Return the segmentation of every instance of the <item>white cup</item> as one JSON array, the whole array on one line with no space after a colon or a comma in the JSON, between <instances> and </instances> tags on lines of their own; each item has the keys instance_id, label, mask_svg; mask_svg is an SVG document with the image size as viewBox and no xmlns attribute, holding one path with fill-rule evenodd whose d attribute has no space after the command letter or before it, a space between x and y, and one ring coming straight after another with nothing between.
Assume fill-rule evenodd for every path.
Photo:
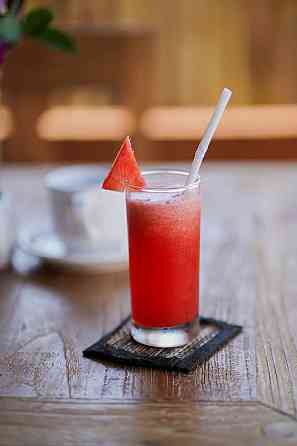
<instances>
[{"instance_id":1,"label":"white cup","mask_svg":"<svg viewBox=\"0 0 297 446\"><path fill-rule=\"evenodd\" d=\"M15 238L15 220L11 200L9 195L5 193L0 193L0 270L7 268L10 262L12 250L14 244Z\"/></svg>"},{"instance_id":2,"label":"white cup","mask_svg":"<svg viewBox=\"0 0 297 446\"><path fill-rule=\"evenodd\" d=\"M108 191L101 188L101 184L106 173L103 169L95 165L76 165L54 170L47 174L45 182L50 197L54 229L59 237L65 244L67 248L78 251L89 250L97 250L107 243L127 243L127 232L126 221L125 198L123 193Z\"/></svg>"}]
</instances>

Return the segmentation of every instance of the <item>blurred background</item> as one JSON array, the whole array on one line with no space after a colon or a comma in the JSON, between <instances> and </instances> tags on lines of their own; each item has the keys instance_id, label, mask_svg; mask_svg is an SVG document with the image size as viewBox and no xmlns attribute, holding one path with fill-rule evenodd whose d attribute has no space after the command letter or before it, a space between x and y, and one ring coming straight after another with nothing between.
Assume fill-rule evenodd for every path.
<instances>
[{"instance_id":1,"label":"blurred background","mask_svg":"<svg viewBox=\"0 0 297 446\"><path fill-rule=\"evenodd\" d=\"M230 160L243 159L297 159L297 50L297 0L215 0L60 0L44 1L27 1L28 6L50 6L55 12L59 25L70 30L78 41L79 53L71 56L41 49L38 43L28 42L10 55L3 73L3 103L1 119L2 158L7 161L46 162L59 161L110 161L122 138L131 133L139 160L160 161L189 160L208 120L213 107L224 85L233 90L232 105L227 112L209 152L208 159Z\"/></svg>"}]
</instances>

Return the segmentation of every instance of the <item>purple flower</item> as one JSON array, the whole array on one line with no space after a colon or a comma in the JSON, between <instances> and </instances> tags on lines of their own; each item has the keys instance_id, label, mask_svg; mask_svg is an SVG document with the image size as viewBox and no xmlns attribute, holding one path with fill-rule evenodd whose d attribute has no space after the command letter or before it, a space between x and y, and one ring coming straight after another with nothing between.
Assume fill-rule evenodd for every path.
<instances>
[{"instance_id":1,"label":"purple flower","mask_svg":"<svg viewBox=\"0 0 297 446\"><path fill-rule=\"evenodd\" d=\"M5 42L0 42L0 65L2 65L5 59L5 55L7 50L7 44L3 43Z\"/></svg>"},{"instance_id":2,"label":"purple flower","mask_svg":"<svg viewBox=\"0 0 297 446\"><path fill-rule=\"evenodd\" d=\"M0 0L0 14L4 14L6 12L7 6L7 1L5 0Z\"/></svg>"},{"instance_id":3,"label":"purple flower","mask_svg":"<svg viewBox=\"0 0 297 446\"><path fill-rule=\"evenodd\" d=\"M7 45L3 42L0 41L0 65L2 65L4 61L6 50L7 49L6 47ZM0 15L2 15L6 13L7 9L7 0L0 0Z\"/></svg>"}]
</instances>

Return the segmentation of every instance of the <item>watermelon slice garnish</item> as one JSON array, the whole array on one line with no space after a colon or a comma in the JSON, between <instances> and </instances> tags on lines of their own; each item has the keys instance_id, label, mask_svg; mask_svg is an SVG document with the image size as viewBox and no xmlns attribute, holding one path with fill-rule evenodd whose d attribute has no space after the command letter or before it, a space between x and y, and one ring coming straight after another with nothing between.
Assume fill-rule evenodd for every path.
<instances>
[{"instance_id":1,"label":"watermelon slice garnish","mask_svg":"<svg viewBox=\"0 0 297 446\"><path fill-rule=\"evenodd\" d=\"M129 185L135 186L140 188L144 186L145 182L137 163L134 154L129 137L126 137L113 163L110 171L105 179L103 183L102 188L115 191L124 191L127 187Z\"/></svg>"}]
</instances>

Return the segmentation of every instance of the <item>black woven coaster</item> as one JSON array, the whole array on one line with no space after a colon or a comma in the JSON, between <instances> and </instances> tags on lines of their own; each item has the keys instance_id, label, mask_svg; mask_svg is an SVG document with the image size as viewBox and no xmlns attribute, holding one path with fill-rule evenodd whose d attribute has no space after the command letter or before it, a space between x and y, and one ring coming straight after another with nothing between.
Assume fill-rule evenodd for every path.
<instances>
[{"instance_id":1,"label":"black woven coaster","mask_svg":"<svg viewBox=\"0 0 297 446\"><path fill-rule=\"evenodd\" d=\"M210 358L216 352L226 345L228 342L242 331L242 326L229 324L225 322L209 318L200 317L200 333L192 342L182 347L166 348L167 349L145 346L134 341L130 334L130 317L127 317L117 328L83 351L83 355L88 358L96 360L105 359L132 366L149 367L189 372Z\"/></svg>"}]
</instances>

